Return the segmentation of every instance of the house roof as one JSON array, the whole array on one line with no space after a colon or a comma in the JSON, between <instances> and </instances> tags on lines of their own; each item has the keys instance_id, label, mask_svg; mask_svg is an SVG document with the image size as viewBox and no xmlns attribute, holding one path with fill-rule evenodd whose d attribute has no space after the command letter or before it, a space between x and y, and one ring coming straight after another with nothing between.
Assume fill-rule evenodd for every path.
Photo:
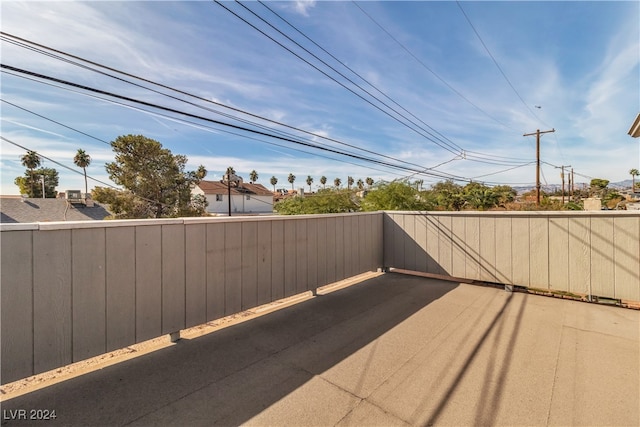
<instances>
[{"instance_id":1,"label":"house roof","mask_svg":"<svg viewBox=\"0 0 640 427\"><path fill-rule=\"evenodd\" d=\"M628 132L629 135L635 138L636 138L640 137L640 112L636 117L631 127Z\"/></svg>"},{"instance_id":2,"label":"house roof","mask_svg":"<svg viewBox=\"0 0 640 427\"><path fill-rule=\"evenodd\" d=\"M243 183L240 188L231 186L231 195L244 195L269 196L273 196L273 193L260 184L250 183ZM206 194L228 194L229 189L226 183L219 181L206 181L202 180L197 186Z\"/></svg>"},{"instance_id":3,"label":"house roof","mask_svg":"<svg viewBox=\"0 0 640 427\"><path fill-rule=\"evenodd\" d=\"M95 202L93 207L87 207L82 204L72 204L67 202L67 200L58 198L34 198L8 197L0 197L0 223L26 223L60 221L75 221L102 220L111 214L105 207Z\"/></svg>"}]
</instances>

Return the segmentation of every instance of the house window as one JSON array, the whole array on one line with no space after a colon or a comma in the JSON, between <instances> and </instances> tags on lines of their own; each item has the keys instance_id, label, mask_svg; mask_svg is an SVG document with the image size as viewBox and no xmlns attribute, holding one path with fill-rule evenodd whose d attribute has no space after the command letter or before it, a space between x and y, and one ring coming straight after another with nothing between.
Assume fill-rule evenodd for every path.
<instances>
[{"instance_id":1,"label":"house window","mask_svg":"<svg viewBox=\"0 0 640 427\"><path fill-rule=\"evenodd\" d=\"M216 194L216 201L218 202L223 201L223 195L219 194Z\"/></svg>"},{"instance_id":2,"label":"house window","mask_svg":"<svg viewBox=\"0 0 640 427\"><path fill-rule=\"evenodd\" d=\"M246 195L246 200L250 200L250 195Z\"/></svg>"}]
</instances>

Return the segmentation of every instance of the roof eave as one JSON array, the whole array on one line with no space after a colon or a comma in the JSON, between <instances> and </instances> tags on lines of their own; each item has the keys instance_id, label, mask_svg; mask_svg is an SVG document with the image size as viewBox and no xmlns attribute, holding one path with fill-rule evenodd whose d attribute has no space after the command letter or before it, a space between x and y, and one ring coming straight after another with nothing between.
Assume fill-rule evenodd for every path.
<instances>
[{"instance_id":1,"label":"roof eave","mask_svg":"<svg viewBox=\"0 0 640 427\"><path fill-rule=\"evenodd\" d=\"M631 137L636 138L640 137L640 114L639 112L633 123L628 132L628 133Z\"/></svg>"}]
</instances>

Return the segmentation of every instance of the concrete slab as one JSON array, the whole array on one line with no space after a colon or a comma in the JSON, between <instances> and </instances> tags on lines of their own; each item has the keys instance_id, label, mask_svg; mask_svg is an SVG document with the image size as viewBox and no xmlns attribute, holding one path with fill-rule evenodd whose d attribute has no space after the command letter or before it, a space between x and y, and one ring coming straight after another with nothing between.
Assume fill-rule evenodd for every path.
<instances>
[{"instance_id":1,"label":"concrete slab","mask_svg":"<svg viewBox=\"0 0 640 427\"><path fill-rule=\"evenodd\" d=\"M33 420L14 419L18 409L56 409L55 424L75 425L317 425L640 425L640 311L609 307L398 274L387 274L206 335L189 339L130 360L2 402L2 425L33 424Z\"/></svg>"}]
</instances>

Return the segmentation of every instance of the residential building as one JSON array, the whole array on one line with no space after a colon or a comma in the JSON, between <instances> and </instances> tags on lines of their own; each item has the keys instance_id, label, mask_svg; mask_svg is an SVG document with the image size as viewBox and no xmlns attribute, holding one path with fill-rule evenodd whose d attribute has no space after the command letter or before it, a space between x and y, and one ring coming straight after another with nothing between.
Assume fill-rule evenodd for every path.
<instances>
[{"instance_id":1,"label":"residential building","mask_svg":"<svg viewBox=\"0 0 640 427\"><path fill-rule=\"evenodd\" d=\"M28 198L17 196L0 196L0 223L30 223L41 222L102 220L111 215L105 206L89 200L86 202L74 203L64 198Z\"/></svg>"},{"instance_id":2,"label":"residential building","mask_svg":"<svg viewBox=\"0 0 640 427\"><path fill-rule=\"evenodd\" d=\"M248 214L273 213L273 193L260 184L250 183L245 183L240 180L237 185L232 183L229 187L226 182L220 181L202 181L191 191L195 195L204 195L208 203L207 212L214 214L229 214L229 193L231 196L231 214Z\"/></svg>"}]
</instances>

